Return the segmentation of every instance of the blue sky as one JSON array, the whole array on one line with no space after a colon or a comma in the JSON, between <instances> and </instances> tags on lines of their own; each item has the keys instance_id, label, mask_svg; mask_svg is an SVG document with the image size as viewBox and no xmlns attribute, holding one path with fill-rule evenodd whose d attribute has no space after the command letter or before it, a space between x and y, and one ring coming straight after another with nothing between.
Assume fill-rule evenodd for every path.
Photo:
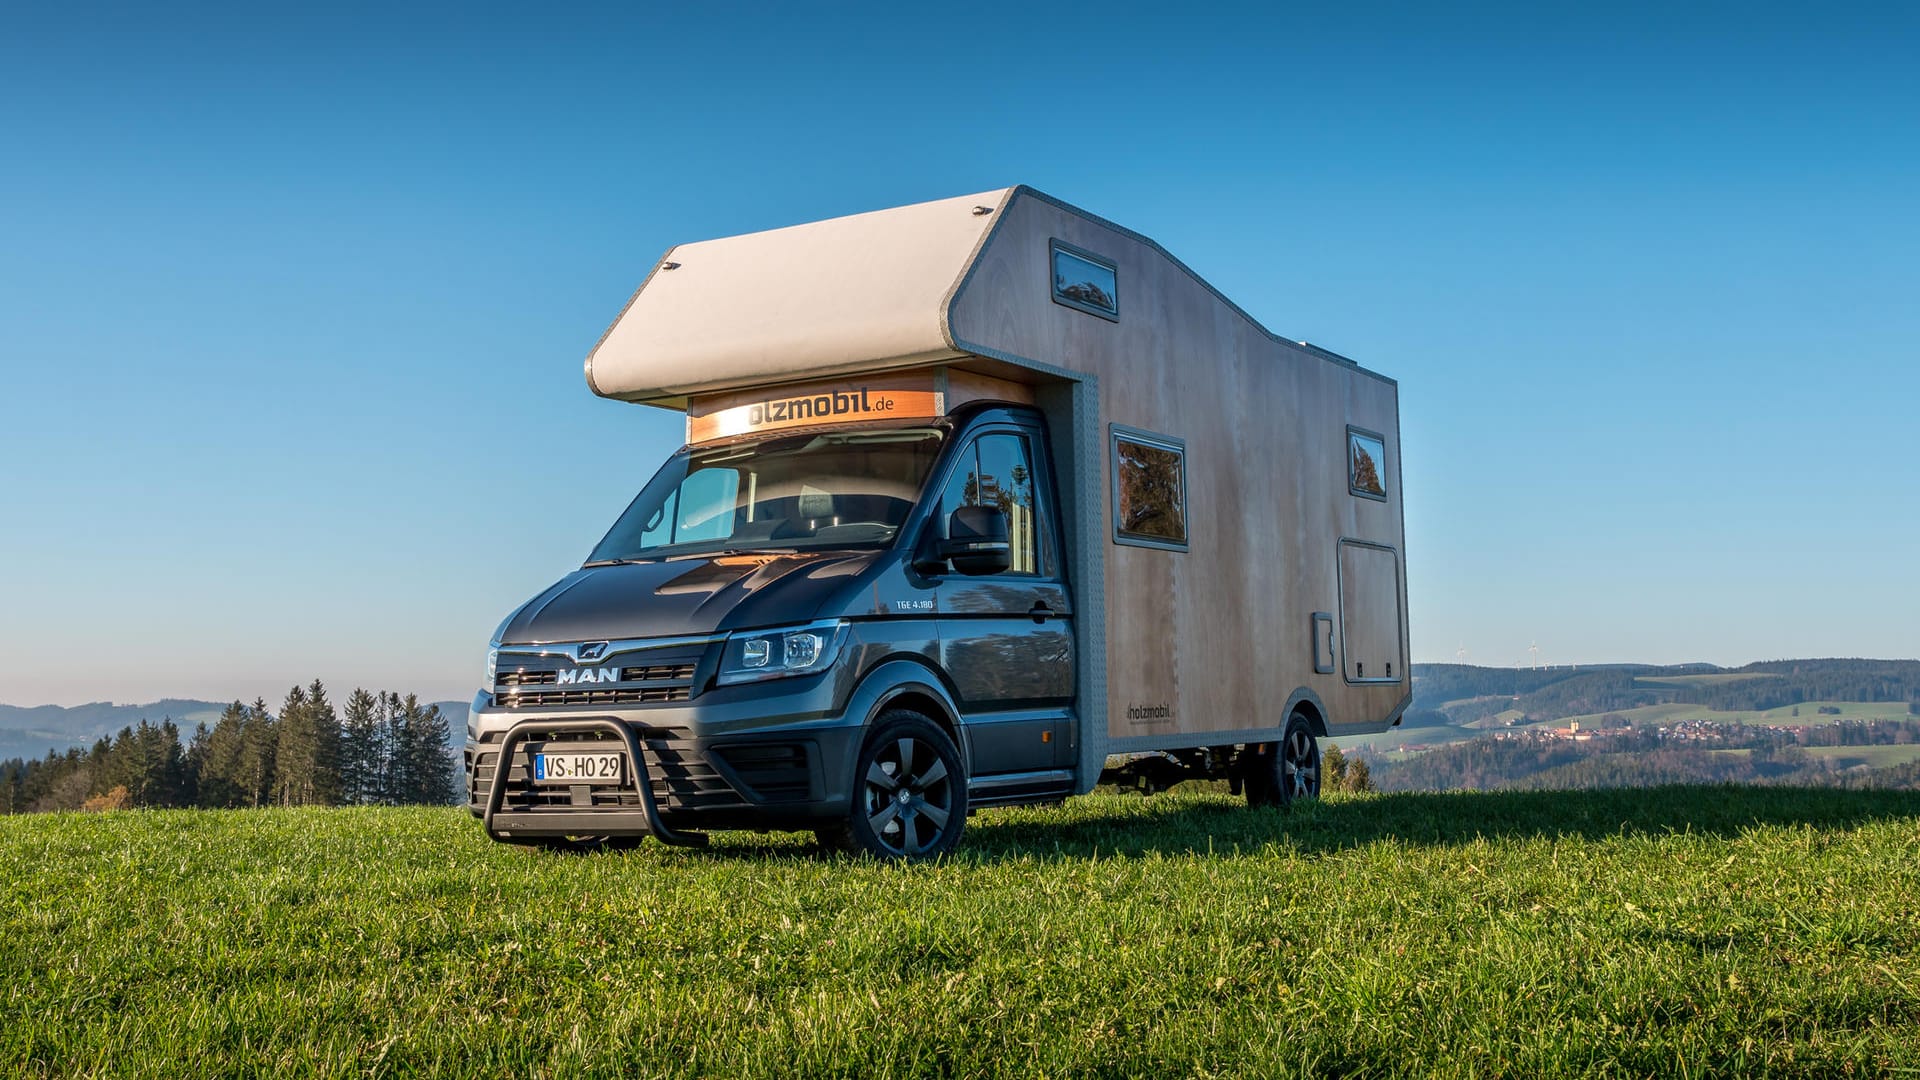
<instances>
[{"instance_id":1,"label":"blue sky","mask_svg":"<svg viewBox=\"0 0 1920 1080\"><path fill-rule=\"evenodd\" d=\"M1804 655L1920 656L1915 419L1920 413L1920 21L1913 9L1503 8L1216 11L1115 6L767 7L358 9L64 7L12 13L0 44L0 453L7 489L0 547L0 702L271 695L310 678L466 698L477 681L486 635L505 612L577 563L683 432L676 415L596 399L579 363L659 252L673 244L1025 182L1154 237L1275 331L1326 345L1401 380L1415 659L1542 661L1734 662ZM589 477L555 462L604 462Z\"/></svg>"}]
</instances>

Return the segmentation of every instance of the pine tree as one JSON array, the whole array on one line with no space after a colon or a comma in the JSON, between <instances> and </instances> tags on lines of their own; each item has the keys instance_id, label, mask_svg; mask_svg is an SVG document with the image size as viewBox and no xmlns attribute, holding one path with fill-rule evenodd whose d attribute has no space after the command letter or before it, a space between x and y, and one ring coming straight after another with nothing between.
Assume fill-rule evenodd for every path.
<instances>
[{"instance_id":1,"label":"pine tree","mask_svg":"<svg viewBox=\"0 0 1920 1080\"><path fill-rule=\"evenodd\" d=\"M404 713L398 694L383 691L379 697L380 742L385 749L378 801L383 805L404 805L412 788L410 718Z\"/></svg>"},{"instance_id":2,"label":"pine tree","mask_svg":"<svg viewBox=\"0 0 1920 1080\"><path fill-rule=\"evenodd\" d=\"M126 789L129 805L137 807L170 805L172 773L178 764L177 732L170 747L166 729L143 718L136 727L123 730L116 741L108 766L96 783L100 790L94 794L103 794L117 787Z\"/></svg>"},{"instance_id":3,"label":"pine tree","mask_svg":"<svg viewBox=\"0 0 1920 1080\"><path fill-rule=\"evenodd\" d=\"M1371 792L1375 790L1370 774L1370 767L1365 759L1356 756L1348 759L1347 773L1343 785L1344 790L1359 793Z\"/></svg>"},{"instance_id":4,"label":"pine tree","mask_svg":"<svg viewBox=\"0 0 1920 1080\"><path fill-rule=\"evenodd\" d=\"M347 701L341 735L340 769L343 801L351 806L380 803L385 765L379 707L373 695L357 687Z\"/></svg>"},{"instance_id":5,"label":"pine tree","mask_svg":"<svg viewBox=\"0 0 1920 1080\"><path fill-rule=\"evenodd\" d=\"M339 721L320 681L316 679L308 688L292 687L279 716L272 799L280 805L332 805L339 800Z\"/></svg>"},{"instance_id":6,"label":"pine tree","mask_svg":"<svg viewBox=\"0 0 1920 1080\"><path fill-rule=\"evenodd\" d=\"M179 806L203 806L200 787L206 774L207 745L210 738L210 732L205 723L201 722L196 725L195 731L182 756L182 780Z\"/></svg>"},{"instance_id":7,"label":"pine tree","mask_svg":"<svg viewBox=\"0 0 1920 1080\"><path fill-rule=\"evenodd\" d=\"M313 771L316 743L312 718L305 691L297 685L290 689L278 716L272 784L272 802L281 805L303 804L309 778Z\"/></svg>"},{"instance_id":8,"label":"pine tree","mask_svg":"<svg viewBox=\"0 0 1920 1080\"><path fill-rule=\"evenodd\" d=\"M185 749L182 744L178 725L168 716L157 729L158 757L159 761L158 782L154 805L170 807L191 806L193 802L191 775L188 769Z\"/></svg>"},{"instance_id":9,"label":"pine tree","mask_svg":"<svg viewBox=\"0 0 1920 1080\"><path fill-rule=\"evenodd\" d=\"M130 796L132 787L139 782L138 775L141 771L134 727L126 726L109 739L107 753L98 757L93 775L93 787L88 794L100 794L117 786L128 788Z\"/></svg>"},{"instance_id":10,"label":"pine tree","mask_svg":"<svg viewBox=\"0 0 1920 1080\"><path fill-rule=\"evenodd\" d=\"M1343 789L1347 777L1348 767L1348 759L1336 744L1328 744L1322 752L1321 763L1321 789L1329 792Z\"/></svg>"},{"instance_id":11,"label":"pine tree","mask_svg":"<svg viewBox=\"0 0 1920 1080\"><path fill-rule=\"evenodd\" d=\"M394 715L394 756L397 760L395 784L392 794L394 804L411 805L424 801L422 795L429 781L422 768L423 760L420 748L422 715L416 696L410 693L403 699L396 693L391 698Z\"/></svg>"},{"instance_id":12,"label":"pine tree","mask_svg":"<svg viewBox=\"0 0 1920 1080\"><path fill-rule=\"evenodd\" d=\"M256 807L266 804L271 797L277 751L276 719L268 710L263 699L258 698L247 710L241 729L241 743L236 776L241 801L245 806Z\"/></svg>"},{"instance_id":13,"label":"pine tree","mask_svg":"<svg viewBox=\"0 0 1920 1080\"><path fill-rule=\"evenodd\" d=\"M451 733L448 720L436 704L422 706L411 693L405 703L415 716L412 726L418 758L414 771L416 778L415 802L437 805L446 805L455 802L455 780L452 760L447 749Z\"/></svg>"},{"instance_id":14,"label":"pine tree","mask_svg":"<svg viewBox=\"0 0 1920 1080\"><path fill-rule=\"evenodd\" d=\"M319 679L315 679L308 687L307 696L314 741L313 768L309 789L311 805L337 805L342 801L341 756L341 730L338 716Z\"/></svg>"},{"instance_id":15,"label":"pine tree","mask_svg":"<svg viewBox=\"0 0 1920 1080\"><path fill-rule=\"evenodd\" d=\"M197 777L197 801L200 806L212 808L228 808L243 805L241 777L241 760L249 714L248 707L236 700L226 707L209 733L203 728Z\"/></svg>"}]
</instances>

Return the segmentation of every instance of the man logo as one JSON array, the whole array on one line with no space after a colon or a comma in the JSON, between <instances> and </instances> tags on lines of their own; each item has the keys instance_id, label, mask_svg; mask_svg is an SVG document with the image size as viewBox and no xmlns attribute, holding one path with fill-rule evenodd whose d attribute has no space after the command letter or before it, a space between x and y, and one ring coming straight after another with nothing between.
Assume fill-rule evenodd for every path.
<instances>
[{"instance_id":1,"label":"man logo","mask_svg":"<svg viewBox=\"0 0 1920 1080\"><path fill-rule=\"evenodd\" d=\"M556 673L556 685L612 683L618 681L619 672L617 668L584 668L573 670L561 670Z\"/></svg>"},{"instance_id":2,"label":"man logo","mask_svg":"<svg viewBox=\"0 0 1920 1080\"><path fill-rule=\"evenodd\" d=\"M609 642L601 642L583 643L575 647L575 661L580 662L588 662L600 659L609 647Z\"/></svg>"}]
</instances>

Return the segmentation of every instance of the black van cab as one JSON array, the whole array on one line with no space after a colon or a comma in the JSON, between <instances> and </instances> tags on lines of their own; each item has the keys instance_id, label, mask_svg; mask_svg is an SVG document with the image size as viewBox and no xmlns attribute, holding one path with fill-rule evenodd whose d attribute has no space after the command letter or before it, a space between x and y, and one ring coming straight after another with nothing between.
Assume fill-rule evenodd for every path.
<instances>
[{"instance_id":1,"label":"black van cab","mask_svg":"<svg viewBox=\"0 0 1920 1080\"><path fill-rule=\"evenodd\" d=\"M710 828L815 829L826 843L897 857L931 857L953 848L970 808L1063 798L1073 786L1075 649L1055 486L1042 417L1025 407L981 406L944 419L806 431L682 449L649 482L581 567L526 603L503 622L488 650L488 682L471 709L467 749L470 807L497 839L544 845L616 844L651 834L673 842Z\"/></svg>"}]
</instances>

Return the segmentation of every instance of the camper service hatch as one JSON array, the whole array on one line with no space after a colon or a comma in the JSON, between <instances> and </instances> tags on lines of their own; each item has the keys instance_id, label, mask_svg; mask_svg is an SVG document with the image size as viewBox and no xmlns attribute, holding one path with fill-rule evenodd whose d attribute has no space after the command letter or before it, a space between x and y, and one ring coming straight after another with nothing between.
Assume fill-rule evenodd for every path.
<instances>
[{"instance_id":1,"label":"camper service hatch","mask_svg":"<svg viewBox=\"0 0 1920 1080\"><path fill-rule=\"evenodd\" d=\"M586 360L586 380L596 395L684 412L687 436L580 567L511 614L495 632L467 738L470 808L496 840L550 846L702 842L710 828L815 829L823 843L899 859L950 852L974 808L1062 800L1108 778L1151 788L1188 776L1223 778L1256 805L1317 796L1320 737L1379 731L1396 723L1410 698L1397 385L1344 357L1273 335L1153 242L1024 186L673 248L654 268Z\"/></svg>"}]
</instances>

